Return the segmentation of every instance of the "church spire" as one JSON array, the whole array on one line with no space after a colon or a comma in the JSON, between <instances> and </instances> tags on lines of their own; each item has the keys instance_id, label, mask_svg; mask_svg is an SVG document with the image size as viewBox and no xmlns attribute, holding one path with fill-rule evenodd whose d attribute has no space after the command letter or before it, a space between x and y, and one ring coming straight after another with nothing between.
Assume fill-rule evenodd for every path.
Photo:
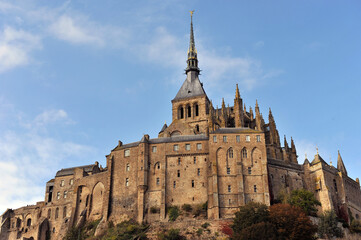
<instances>
[{"instance_id":1,"label":"church spire","mask_svg":"<svg viewBox=\"0 0 361 240\"><path fill-rule=\"evenodd\" d=\"M191 15L191 19L190 36L190 42L188 52L187 67L185 71L186 71L187 74L190 71L195 71L199 74L200 70L198 67L197 51L195 45L193 29L193 25L192 18L194 11L195 10L191 11L190 10Z\"/></svg>"}]
</instances>

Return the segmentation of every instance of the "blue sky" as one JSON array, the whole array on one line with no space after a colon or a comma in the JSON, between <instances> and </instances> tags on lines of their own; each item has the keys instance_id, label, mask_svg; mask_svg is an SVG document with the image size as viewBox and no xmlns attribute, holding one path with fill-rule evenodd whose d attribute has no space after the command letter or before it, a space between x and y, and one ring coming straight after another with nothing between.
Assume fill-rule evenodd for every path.
<instances>
[{"instance_id":1,"label":"blue sky","mask_svg":"<svg viewBox=\"0 0 361 240\"><path fill-rule=\"evenodd\" d=\"M271 107L283 143L283 134L294 138L299 156L299 162L303 163L305 152L312 160L317 145L323 158L336 164L338 148L351 178L360 177L360 164L361 148L359 121L361 114L360 80L361 72L361 3L357 1L220 1L87 1L0 1L0 176L0 211L44 200L45 182L54 177L56 171L62 168L99 162L105 167L105 157L120 139L123 143L141 140L143 133L156 137L164 122L171 123L171 102L185 78L186 54L189 41L189 10L195 10L194 19L195 37L200 67L202 71L201 80L209 97L215 105L221 106L221 98L232 106L235 90L235 84L239 84L241 95L248 108L255 105L256 98L265 118L269 115L267 108Z\"/></svg>"}]
</instances>

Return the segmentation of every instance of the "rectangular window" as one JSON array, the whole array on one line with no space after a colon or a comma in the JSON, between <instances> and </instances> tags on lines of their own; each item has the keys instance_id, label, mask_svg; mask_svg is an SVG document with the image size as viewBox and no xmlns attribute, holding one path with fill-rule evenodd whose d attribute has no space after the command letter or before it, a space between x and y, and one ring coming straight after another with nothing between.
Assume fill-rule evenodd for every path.
<instances>
[{"instance_id":1,"label":"rectangular window","mask_svg":"<svg viewBox=\"0 0 361 240\"><path fill-rule=\"evenodd\" d=\"M126 178L125 185L126 186L128 187L129 185L129 178Z\"/></svg>"},{"instance_id":2,"label":"rectangular window","mask_svg":"<svg viewBox=\"0 0 361 240\"><path fill-rule=\"evenodd\" d=\"M236 142L238 142L239 144L240 140L240 136L238 134L236 137Z\"/></svg>"},{"instance_id":3,"label":"rectangular window","mask_svg":"<svg viewBox=\"0 0 361 240\"><path fill-rule=\"evenodd\" d=\"M173 184L173 188L176 188L176 181L174 181Z\"/></svg>"},{"instance_id":4,"label":"rectangular window","mask_svg":"<svg viewBox=\"0 0 361 240\"><path fill-rule=\"evenodd\" d=\"M213 142L216 143L217 143L217 136L213 136Z\"/></svg>"},{"instance_id":5,"label":"rectangular window","mask_svg":"<svg viewBox=\"0 0 361 240\"><path fill-rule=\"evenodd\" d=\"M248 174L252 174L252 170L251 167L248 167Z\"/></svg>"},{"instance_id":6,"label":"rectangular window","mask_svg":"<svg viewBox=\"0 0 361 240\"><path fill-rule=\"evenodd\" d=\"M231 171L229 166L228 168L227 166L227 174L229 175Z\"/></svg>"},{"instance_id":7,"label":"rectangular window","mask_svg":"<svg viewBox=\"0 0 361 240\"><path fill-rule=\"evenodd\" d=\"M66 200L67 197L67 193L69 192L65 191L64 192L64 197Z\"/></svg>"},{"instance_id":8,"label":"rectangular window","mask_svg":"<svg viewBox=\"0 0 361 240\"><path fill-rule=\"evenodd\" d=\"M152 147L152 151L153 153L157 152L157 147L155 146Z\"/></svg>"},{"instance_id":9,"label":"rectangular window","mask_svg":"<svg viewBox=\"0 0 361 240\"><path fill-rule=\"evenodd\" d=\"M178 158L178 165L181 165L181 158Z\"/></svg>"},{"instance_id":10,"label":"rectangular window","mask_svg":"<svg viewBox=\"0 0 361 240\"><path fill-rule=\"evenodd\" d=\"M191 149L191 148L190 144L185 144L185 150L190 151Z\"/></svg>"},{"instance_id":11,"label":"rectangular window","mask_svg":"<svg viewBox=\"0 0 361 240\"><path fill-rule=\"evenodd\" d=\"M69 184L69 185L73 185L73 179L70 179Z\"/></svg>"},{"instance_id":12,"label":"rectangular window","mask_svg":"<svg viewBox=\"0 0 361 240\"><path fill-rule=\"evenodd\" d=\"M65 184L64 185L65 181L63 180L61 180L60 185L62 188Z\"/></svg>"},{"instance_id":13,"label":"rectangular window","mask_svg":"<svg viewBox=\"0 0 361 240\"><path fill-rule=\"evenodd\" d=\"M197 150L202 150L202 145L203 144L199 143L197 145Z\"/></svg>"},{"instance_id":14,"label":"rectangular window","mask_svg":"<svg viewBox=\"0 0 361 240\"><path fill-rule=\"evenodd\" d=\"M228 202L230 206L231 203L231 199L230 198Z\"/></svg>"},{"instance_id":15,"label":"rectangular window","mask_svg":"<svg viewBox=\"0 0 361 240\"><path fill-rule=\"evenodd\" d=\"M127 149L124 151L124 155L125 157L129 157L130 155L130 149Z\"/></svg>"},{"instance_id":16,"label":"rectangular window","mask_svg":"<svg viewBox=\"0 0 361 240\"><path fill-rule=\"evenodd\" d=\"M126 166L126 171L130 171L130 167L129 162Z\"/></svg>"},{"instance_id":17,"label":"rectangular window","mask_svg":"<svg viewBox=\"0 0 361 240\"><path fill-rule=\"evenodd\" d=\"M158 178L156 178L156 185L159 185L160 183L160 179Z\"/></svg>"},{"instance_id":18,"label":"rectangular window","mask_svg":"<svg viewBox=\"0 0 361 240\"><path fill-rule=\"evenodd\" d=\"M227 136L223 136L223 142L225 142L226 144L227 140Z\"/></svg>"},{"instance_id":19,"label":"rectangular window","mask_svg":"<svg viewBox=\"0 0 361 240\"><path fill-rule=\"evenodd\" d=\"M193 160L194 164L196 164L196 160L197 158L195 156Z\"/></svg>"},{"instance_id":20,"label":"rectangular window","mask_svg":"<svg viewBox=\"0 0 361 240\"><path fill-rule=\"evenodd\" d=\"M258 143L259 141L260 143L261 139L260 135L257 135L256 137Z\"/></svg>"},{"instance_id":21,"label":"rectangular window","mask_svg":"<svg viewBox=\"0 0 361 240\"><path fill-rule=\"evenodd\" d=\"M230 194L231 190L231 185L228 185L228 191Z\"/></svg>"},{"instance_id":22,"label":"rectangular window","mask_svg":"<svg viewBox=\"0 0 361 240\"><path fill-rule=\"evenodd\" d=\"M258 186L254 185L254 192L257 192L257 187Z\"/></svg>"},{"instance_id":23,"label":"rectangular window","mask_svg":"<svg viewBox=\"0 0 361 240\"><path fill-rule=\"evenodd\" d=\"M177 170L177 177L180 177L180 170Z\"/></svg>"},{"instance_id":24,"label":"rectangular window","mask_svg":"<svg viewBox=\"0 0 361 240\"><path fill-rule=\"evenodd\" d=\"M200 176L200 168L198 168L197 171L197 175Z\"/></svg>"},{"instance_id":25,"label":"rectangular window","mask_svg":"<svg viewBox=\"0 0 361 240\"><path fill-rule=\"evenodd\" d=\"M176 151L180 150L179 149L179 144L178 146L177 144L173 146L173 150Z\"/></svg>"},{"instance_id":26,"label":"rectangular window","mask_svg":"<svg viewBox=\"0 0 361 240\"><path fill-rule=\"evenodd\" d=\"M60 192L57 192L57 199L60 199Z\"/></svg>"},{"instance_id":27,"label":"rectangular window","mask_svg":"<svg viewBox=\"0 0 361 240\"><path fill-rule=\"evenodd\" d=\"M195 185L194 184L194 180L192 180L192 187L193 189Z\"/></svg>"},{"instance_id":28,"label":"rectangular window","mask_svg":"<svg viewBox=\"0 0 361 240\"><path fill-rule=\"evenodd\" d=\"M250 142L250 136L248 135L246 135L246 142Z\"/></svg>"}]
</instances>

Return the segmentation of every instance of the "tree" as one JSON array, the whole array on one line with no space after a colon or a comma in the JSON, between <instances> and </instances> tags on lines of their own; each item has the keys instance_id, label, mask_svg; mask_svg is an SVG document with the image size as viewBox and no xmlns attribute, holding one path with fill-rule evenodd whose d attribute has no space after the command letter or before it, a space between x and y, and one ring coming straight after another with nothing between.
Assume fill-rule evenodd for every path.
<instances>
[{"instance_id":1,"label":"tree","mask_svg":"<svg viewBox=\"0 0 361 240\"><path fill-rule=\"evenodd\" d=\"M252 225L243 229L242 230L242 231L238 233L234 233L232 239L243 240L260 240L258 239L267 240L276 240L277 238L277 230L275 226L272 223L268 222L261 222Z\"/></svg>"},{"instance_id":2,"label":"tree","mask_svg":"<svg viewBox=\"0 0 361 240\"><path fill-rule=\"evenodd\" d=\"M329 210L331 211L326 211L320 216L320 220L318 228L318 233L320 238L327 236L328 238L335 237L342 237L343 235L342 229L338 227L338 223L336 214L333 211Z\"/></svg>"},{"instance_id":3,"label":"tree","mask_svg":"<svg viewBox=\"0 0 361 240\"><path fill-rule=\"evenodd\" d=\"M277 230L277 239L285 239L302 240L315 239L315 234L317 231L317 226L313 224L309 218L304 212L301 208L287 204L278 204L270 206L270 222L274 225Z\"/></svg>"},{"instance_id":4,"label":"tree","mask_svg":"<svg viewBox=\"0 0 361 240\"><path fill-rule=\"evenodd\" d=\"M269 214L268 207L264 204L254 202L250 202L244 206L240 207L239 211L236 212L235 215L234 221L231 227L233 229L233 233L236 234L241 233L242 230L254 224L260 223L263 222L267 222L269 219Z\"/></svg>"},{"instance_id":5,"label":"tree","mask_svg":"<svg viewBox=\"0 0 361 240\"><path fill-rule=\"evenodd\" d=\"M321 206L321 204L315 197L313 193L304 189L301 189L297 190L293 190L290 195L288 199L288 203L294 206L300 207L307 215L316 216L317 214L317 206Z\"/></svg>"},{"instance_id":6,"label":"tree","mask_svg":"<svg viewBox=\"0 0 361 240\"><path fill-rule=\"evenodd\" d=\"M359 220L353 219L350 225L350 229L351 233L356 233L360 234L361 232L361 222Z\"/></svg>"}]
</instances>

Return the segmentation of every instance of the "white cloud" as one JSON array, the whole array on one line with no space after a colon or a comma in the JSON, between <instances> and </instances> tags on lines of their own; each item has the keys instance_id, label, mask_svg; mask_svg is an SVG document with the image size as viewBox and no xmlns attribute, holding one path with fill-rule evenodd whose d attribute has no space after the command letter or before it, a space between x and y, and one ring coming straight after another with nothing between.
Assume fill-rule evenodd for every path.
<instances>
[{"instance_id":1,"label":"white cloud","mask_svg":"<svg viewBox=\"0 0 361 240\"><path fill-rule=\"evenodd\" d=\"M41 113L31 120L27 120L24 114L16 110L13 106L3 99L0 99L1 116L5 111L6 118L3 118L4 125L11 120L14 122L10 124L14 129L1 132L0 137L0 174L1 178L0 185L0 214L8 208L15 208L29 204L33 204L37 201L42 201L44 197L45 185L46 181L54 177L57 170L64 167L73 165L72 162L75 158L80 162L94 154L95 149L91 147L71 141L59 139L47 135L47 129L54 127L58 127L58 124L74 123L69 117L65 110L49 110ZM18 122L12 120L18 118ZM39 128L44 131L38 131Z\"/></svg>"},{"instance_id":2,"label":"white cloud","mask_svg":"<svg viewBox=\"0 0 361 240\"><path fill-rule=\"evenodd\" d=\"M23 65L28 64L31 59L29 55L33 50L41 48L41 38L38 36L22 30L17 30L11 27L6 26L0 34L0 73L11 69L15 67Z\"/></svg>"},{"instance_id":3,"label":"white cloud","mask_svg":"<svg viewBox=\"0 0 361 240\"><path fill-rule=\"evenodd\" d=\"M99 46L104 46L105 42L96 32L96 28L91 28L84 23L76 22L76 20L69 16L63 15L56 20L50 27L50 32L54 34L58 38L62 40L67 41L74 44L87 44Z\"/></svg>"}]
</instances>

